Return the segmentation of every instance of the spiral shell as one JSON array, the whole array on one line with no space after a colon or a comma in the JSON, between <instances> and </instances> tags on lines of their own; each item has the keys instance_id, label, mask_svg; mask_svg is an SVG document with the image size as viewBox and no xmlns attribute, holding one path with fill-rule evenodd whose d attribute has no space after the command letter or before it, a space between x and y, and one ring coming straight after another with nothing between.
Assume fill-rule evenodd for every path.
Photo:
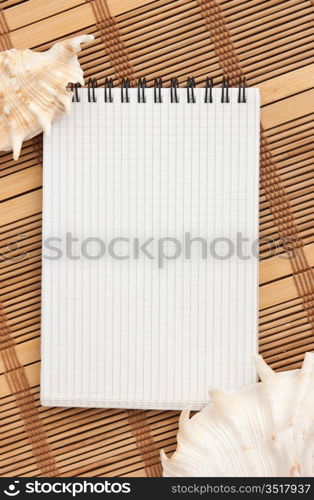
<instances>
[{"instance_id":1,"label":"spiral shell","mask_svg":"<svg viewBox=\"0 0 314 500\"><path fill-rule=\"evenodd\" d=\"M80 45L93 39L93 35L82 35L57 43L45 52L36 52L28 49L22 50L13 49L0 53L0 151L13 151L14 160L18 159L23 141L31 138L44 131L49 134L52 121L62 115L65 111L69 112L73 93L65 88L69 82L84 84L83 73L76 54L80 51Z\"/></svg>"},{"instance_id":2,"label":"spiral shell","mask_svg":"<svg viewBox=\"0 0 314 500\"><path fill-rule=\"evenodd\" d=\"M307 352L301 369L279 373L275 373L263 360L260 356L255 359L256 367L262 382L244 387L240 390L230 392L210 391L212 403L189 419L189 409L183 411L180 418L177 449L171 458L167 458L163 451L161 455L164 476L169 477L252 477L256 476L273 477L282 477L313 476L314 428L314 354Z\"/></svg>"}]
</instances>

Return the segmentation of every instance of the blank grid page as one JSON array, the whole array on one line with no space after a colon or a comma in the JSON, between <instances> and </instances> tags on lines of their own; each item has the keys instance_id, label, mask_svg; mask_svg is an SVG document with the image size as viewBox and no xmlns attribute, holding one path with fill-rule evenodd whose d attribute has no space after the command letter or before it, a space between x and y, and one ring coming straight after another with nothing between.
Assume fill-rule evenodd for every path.
<instances>
[{"instance_id":1,"label":"blank grid page","mask_svg":"<svg viewBox=\"0 0 314 500\"><path fill-rule=\"evenodd\" d=\"M137 103L137 89L130 89L130 103L121 103L120 89L113 89L114 103L104 103L104 89L96 89L97 102L88 103L87 89L82 89L80 103L73 103L70 115L53 124L51 136L44 138L43 266L42 277L42 350L41 401L43 405L178 409L188 406L197 410L208 402L208 388L232 389L256 380L252 359L257 343L257 272L259 119L259 95L257 89L247 89L247 103L237 103L238 89L230 89L230 103L221 103L221 88L213 91L213 103L204 104L204 89L195 89L196 103L187 103L186 89L178 89L179 103L170 103L170 89L162 89L162 103L154 103L153 89L146 89L146 103Z\"/></svg>"}]
</instances>

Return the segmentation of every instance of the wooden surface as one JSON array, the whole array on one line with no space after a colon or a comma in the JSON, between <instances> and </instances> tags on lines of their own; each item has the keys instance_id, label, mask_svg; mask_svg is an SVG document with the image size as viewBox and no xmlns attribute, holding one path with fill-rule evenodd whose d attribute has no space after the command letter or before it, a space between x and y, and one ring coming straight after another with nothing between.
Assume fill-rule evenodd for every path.
<instances>
[{"instance_id":1,"label":"wooden surface","mask_svg":"<svg viewBox=\"0 0 314 500\"><path fill-rule=\"evenodd\" d=\"M245 75L249 86L260 86L262 98L261 182L260 199L260 352L276 370L299 368L306 350L313 350L313 312L314 308L313 281L314 248L313 235L313 156L310 142L313 111L313 30L313 6L310 0L159 0L152 2L145 0L56 0L49 2L42 0L0 0L0 51L15 47L45 50L58 40L81 33L93 33L96 40L83 48L80 58L86 77L93 76L102 84L105 77L112 77L118 85L120 77L129 76L134 84L138 77L146 76L150 85L154 76L162 76L167 86L171 76L176 76L182 85L188 76L195 76L198 85L203 86L207 75L211 75L219 86L224 73L235 84L240 75ZM40 277L41 269L41 213L42 145L40 137L25 143L20 159L14 163L11 154L1 153L1 247L1 329L0 396L2 459L2 476L41 476L123 476L160 475L159 450L163 447L169 454L174 450L178 421L177 412L46 408L39 406Z\"/></svg>"}]
</instances>

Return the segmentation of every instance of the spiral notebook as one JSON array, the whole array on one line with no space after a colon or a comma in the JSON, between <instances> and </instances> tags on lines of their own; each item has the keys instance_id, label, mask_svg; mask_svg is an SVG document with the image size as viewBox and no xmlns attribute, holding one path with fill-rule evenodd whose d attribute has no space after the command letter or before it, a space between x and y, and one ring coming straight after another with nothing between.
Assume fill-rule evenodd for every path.
<instances>
[{"instance_id":1,"label":"spiral notebook","mask_svg":"<svg viewBox=\"0 0 314 500\"><path fill-rule=\"evenodd\" d=\"M256 380L252 357L257 348L258 261L257 257L259 154L259 91L253 88L195 88L190 84L182 89L173 81L170 88L144 88L113 87L76 89L71 113L53 124L51 135L44 138L43 260L42 281L42 347L41 402L47 406L111 407L161 409L201 408L208 400L208 388L233 389Z\"/></svg>"}]
</instances>

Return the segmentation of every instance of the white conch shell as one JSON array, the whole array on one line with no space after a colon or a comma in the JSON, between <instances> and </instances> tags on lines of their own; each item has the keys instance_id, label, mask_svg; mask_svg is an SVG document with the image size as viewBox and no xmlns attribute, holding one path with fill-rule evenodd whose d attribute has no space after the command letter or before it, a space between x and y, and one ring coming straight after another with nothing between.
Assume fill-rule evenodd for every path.
<instances>
[{"instance_id":1,"label":"white conch shell","mask_svg":"<svg viewBox=\"0 0 314 500\"><path fill-rule=\"evenodd\" d=\"M241 388L239 391L228 392L212 391L211 395L212 403L190 418L188 409L183 411L180 418L177 449L169 459L162 450L161 454L164 477L250 477L259 476L270 477L313 476L314 426L314 354L307 352L301 369L279 373L275 373L263 360L260 356L255 358L256 367L262 382Z\"/></svg>"},{"instance_id":2,"label":"white conch shell","mask_svg":"<svg viewBox=\"0 0 314 500\"><path fill-rule=\"evenodd\" d=\"M80 51L80 44L94 39L93 35L82 35L57 43L45 52L36 52L28 49L22 50L13 49L0 53L0 151L8 151L13 149L14 160L18 159L23 141L31 138L44 131L49 134L52 121L62 115L64 111L69 112L73 93L65 89L68 83L77 83L84 84L83 73L76 54Z\"/></svg>"}]
</instances>

